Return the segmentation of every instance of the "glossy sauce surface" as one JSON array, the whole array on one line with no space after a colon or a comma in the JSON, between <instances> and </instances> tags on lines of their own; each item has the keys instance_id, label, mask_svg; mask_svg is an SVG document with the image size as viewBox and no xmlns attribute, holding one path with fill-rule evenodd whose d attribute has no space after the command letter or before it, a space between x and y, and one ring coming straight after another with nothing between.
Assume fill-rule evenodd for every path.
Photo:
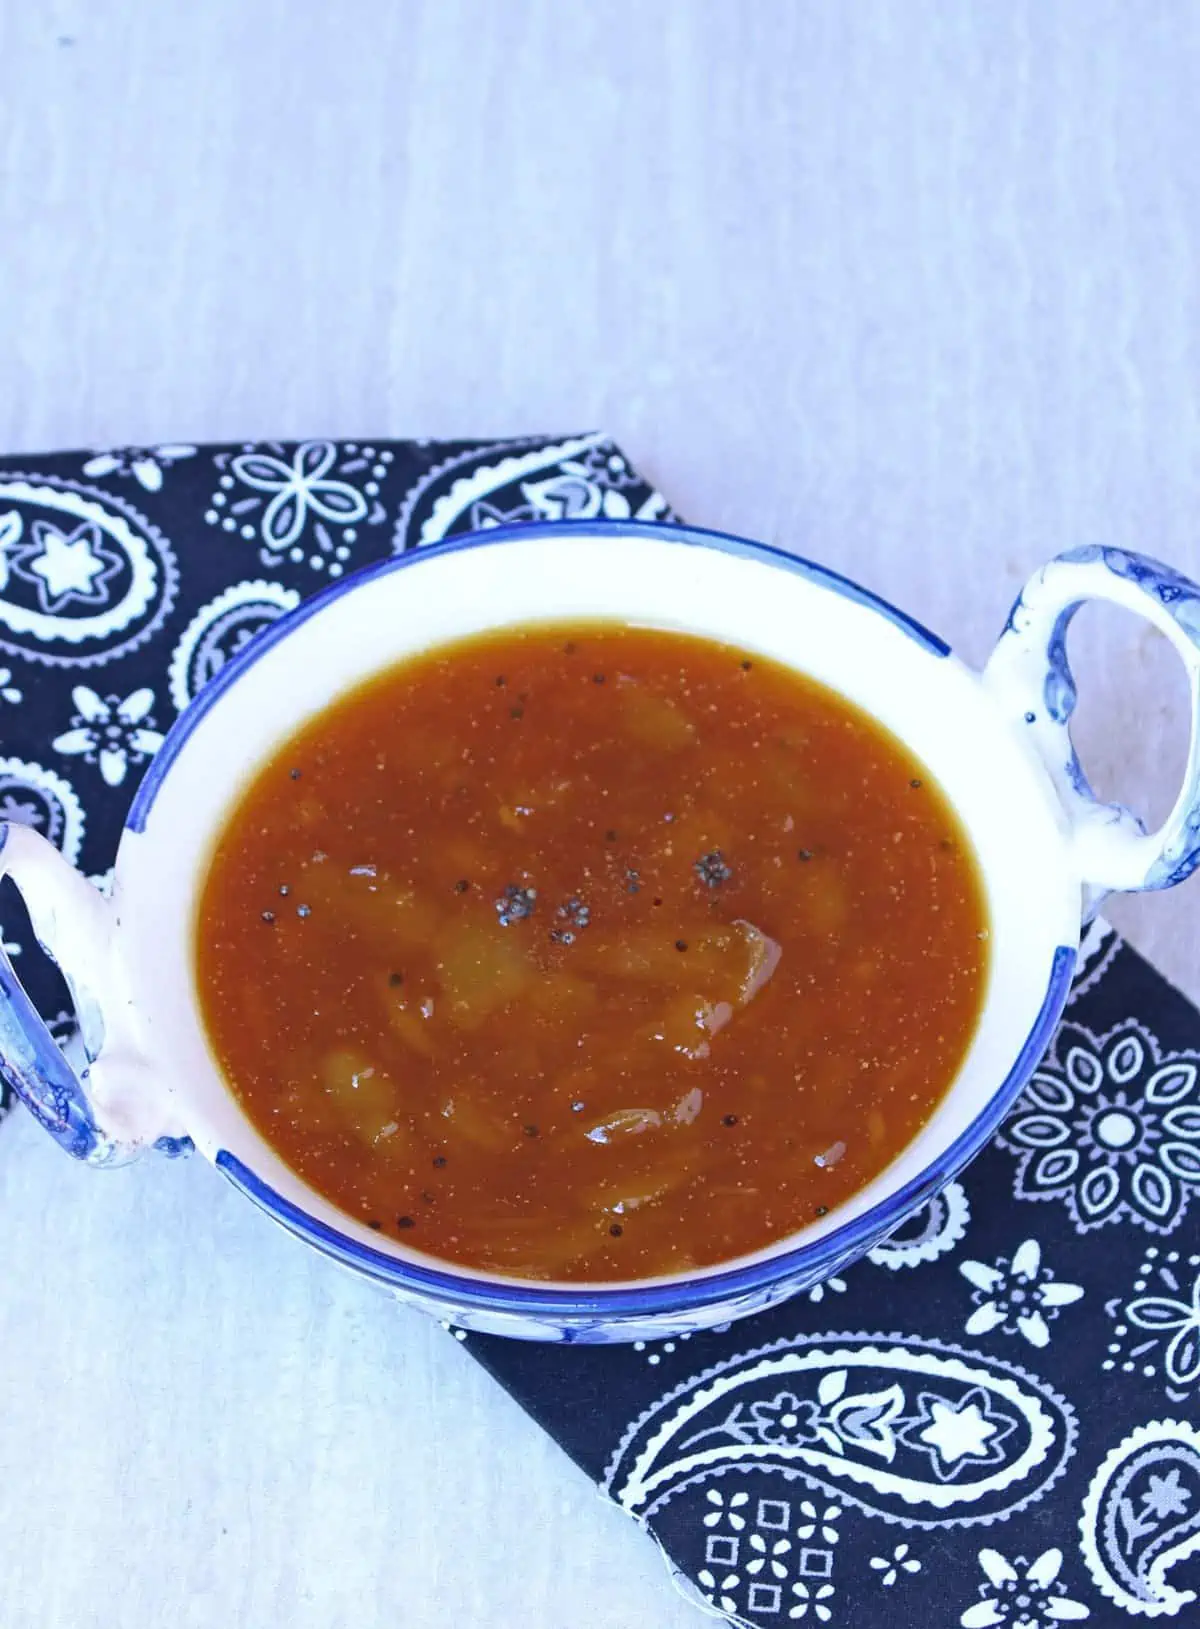
<instances>
[{"instance_id":1,"label":"glossy sauce surface","mask_svg":"<svg viewBox=\"0 0 1200 1629\"><path fill-rule=\"evenodd\" d=\"M381 674L308 723L251 782L217 844L196 921L196 977L210 1044L255 1126L310 1184L370 1228L445 1260L523 1278L607 1281L682 1271L755 1251L824 1215L882 1170L918 1131L950 1083L974 1033L987 965L987 920L974 860L952 809L920 764L876 723L823 686L756 656L681 634L597 624L516 629L442 648Z\"/></svg>"}]
</instances>

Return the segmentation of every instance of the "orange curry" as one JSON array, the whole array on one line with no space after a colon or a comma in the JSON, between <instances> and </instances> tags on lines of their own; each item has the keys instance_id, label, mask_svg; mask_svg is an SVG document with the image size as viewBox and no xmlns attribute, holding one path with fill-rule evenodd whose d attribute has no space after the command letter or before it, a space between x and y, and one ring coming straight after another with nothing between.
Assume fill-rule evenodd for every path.
<instances>
[{"instance_id":1,"label":"orange curry","mask_svg":"<svg viewBox=\"0 0 1200 1629\"><path fill-rule=\"evenodd\" d=\"M307 723L252 780L217 843L196 921L196 977L211 1045L253 1124L307 1183L375 1231L450 1262L521 1278L610 1281L686 1271L758 1250L822 1217L885 1168L921 1127L953 1079L976 1026L986 966L987 922L974 860L954 813L923 767L874 721L828 689L771 661L692 636L606 624L522 627L440 648L380 674Z\"/></svg>"}]
</instances>

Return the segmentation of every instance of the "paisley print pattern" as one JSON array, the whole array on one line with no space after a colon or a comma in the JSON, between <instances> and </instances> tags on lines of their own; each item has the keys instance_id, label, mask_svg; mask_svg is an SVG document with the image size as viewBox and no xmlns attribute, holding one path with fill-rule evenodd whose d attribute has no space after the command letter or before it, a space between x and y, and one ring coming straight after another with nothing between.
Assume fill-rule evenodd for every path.
<instances>
[{"instance_id":1,"label":"paisley print pattern","mask_svg":"<svg viewBox=\"0 0 1200 1629\"><path fill-rule=\"evenodd\" d=\"M35 763L5 757L0 759L0 821L30 826L56 845L71 863L78 863L83 840L85 821L83 805L70 783L60 775Z\"/></svg>"},{"instance_id":2,"label":"paisley print pattern","mask_svg":"<svg viewBox=\"0 0 1200 1629\"><path fill-rule=\"evenodd\" d=\"M538 441L516 445L506 443L457 453L440 463L409 493L395 526L394 545L397 552L410 547L439 542L455 534L530 521L595 518L661 520L672 518L663 499L635 474L621 452L603 436L591 435L548 444Z\"/></svg>"},{"instance_id":3,"label":"paisley print pattern","mask_svg":"<svg viewBox=\"0 0 1200 1629\"><path fill-rule=\"evenodd\" d=\"M268 624L300 604L300 593L273 581L257 580L235 583L197 611L174 648L168 671L170 697L177 711L182 711L206 684Z\"/></svg>"},{"instance_id":4,"label":"paisley print pattern","mask_svg":"<svg viewBox=\"0 0 1200 1629\"><path fill-rule=\"evenodd\" d=\"M652 1531L680 1588L712 1614L755 1626L912 1624L1033 1629L1080 1620L1102 1629L1154 1616L1189 1622L1200 1604L1200 1015L1100 920L1085 932L1067 1022L1013 1115L977 1162L860 1261L735 1325L695 1334L653 1328L629 1346L540 1345L451 1330L622 1508ZM173 717L262 630L344 571L471 530L546 518L673 518L667 504L608 437L587 433L486 443L311 440L200 447L175 443L0 461L0 818L33 824L99 885L107 886L122 823L139 779ZM5 886L0 892L4 953L64 1045L73 1042L69 998ZM40 1112L69 1132L70 1105L46 1098Z\"/></svg>"},{"instance_id":5,"label":"paisley print pattern","mask_svg":"<svg viewBox=\"0 0 1200 1629\"><path fill-rule=\"evenodd\" d=\"M870 1251L868 1259L876 1265L894 1270L916 1267L954 1249L965 1236L970 1221L970 1209L965 1189L960 1181L951 1181L941 1193L907 1217L889 1237Z\"/></svg>"},{"instance_id":6,"label":"paisley print pattern","mask_svg":"<svg viewBox=\"0 0 1200 1629\"><path fill-rule=\"evenodd\" d=\"M737 1356L690 1381L649 1410L632 1427L606 1475L604 1487L631 1514L651 1515L676 1494L732 1466L764 1465L822 1487L826 1495L883 1517L916 1525L981 1521L1036 1497L1056 1478L1071 1450L1075 1426L1070 1406L1006 1364L965 1362L957 1349L881 1336L865 1339L806 1337Z\"/></svg>"},{"instance_id":7,"label":"paisley print pattern","mask_svg":"<svg viewBox=\"0 0 1200 1629\"><path fill-rule=\"evenodd\" d=\"M1200 1549L1200 1431L1193 1424L1167 1419L1142 1424L1108 1452L1088 1487L1080 1523L1083 1557L1095 1583L1106 1597L1131 1615L1151 1617L1174 1616L1198 1599L1196 1589L1175 1587L1170 1578L1173 1569Z\"/></svg>"},{"instance_id":8,"label":"paisley print pattern","mask_svg":"<svg viewBox=\"0 0 1200 1629\"><path fill-rule=\"evenodd\" d=\"M9 655L52 666L82 667L103 664L143 644L161 627L174 602L179 582L173 549L162 532L122 497L52 475L28 476L0 469L0 649Z\"/></svg>"}]
</instances>

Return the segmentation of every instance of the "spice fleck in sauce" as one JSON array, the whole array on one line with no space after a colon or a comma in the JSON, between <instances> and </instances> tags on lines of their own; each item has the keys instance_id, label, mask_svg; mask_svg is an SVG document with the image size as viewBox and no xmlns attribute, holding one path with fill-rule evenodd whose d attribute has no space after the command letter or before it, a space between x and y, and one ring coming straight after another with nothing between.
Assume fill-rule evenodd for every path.
<instances>
[{"instance_id":1,"label":"spice fleck in sauce","mask_svg":"<svg viewBox=\"0 0 1200 1629\"><path fill-rule=\"evenodd\" d=\"M196 976L211 1044L253 1123L304 1180L375 1231L452 1262L526 1278L606 1281L682 1271L757 1250L823 1216L879 1173L918 1132L952 1080L976 1027L986 964L986 918L974 861L954 813L924 767L876 723L825 688L769 661L689 636L603 624L513 630L441 648L378 676L308 723L253 780L220 838L199 904Z\"/></svg>"}]
</instances>

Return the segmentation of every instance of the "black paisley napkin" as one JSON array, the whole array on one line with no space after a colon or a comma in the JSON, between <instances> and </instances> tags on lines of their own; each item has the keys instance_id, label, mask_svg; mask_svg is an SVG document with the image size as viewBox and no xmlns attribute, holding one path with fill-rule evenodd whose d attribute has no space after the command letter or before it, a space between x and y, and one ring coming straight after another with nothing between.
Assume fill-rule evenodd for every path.
<instances>
[{"instance_id":1,"label":"black paisley napkin","mask_svg":"<svg viewBox=\"0 0 1200 1629\"><path fill-rule=\"evenodd\" d=\"M996 1140L966 1173L859 1264L794 1301L719 1331L621 1347L548 1347L453 1332L624 1510L650 1527L688 1593L738 1624L1044 1629L1079 1620L1104 1629L1148 1617L1200 1623L1200 1013L1108 928L1089 931L1067 1016L1046 1059ZM489 443L351 442L157 447L0 460L0 817L36 825L87 873L104 882L137 780L175 715L237 649L309 591L366 562L488 524L547 518L671 518L664 501L602 434ZM31 943L18 904L4 893L5 942L31 993L64 1038L72 1022L58 978Z\"/></svg>"}]
</instances>

